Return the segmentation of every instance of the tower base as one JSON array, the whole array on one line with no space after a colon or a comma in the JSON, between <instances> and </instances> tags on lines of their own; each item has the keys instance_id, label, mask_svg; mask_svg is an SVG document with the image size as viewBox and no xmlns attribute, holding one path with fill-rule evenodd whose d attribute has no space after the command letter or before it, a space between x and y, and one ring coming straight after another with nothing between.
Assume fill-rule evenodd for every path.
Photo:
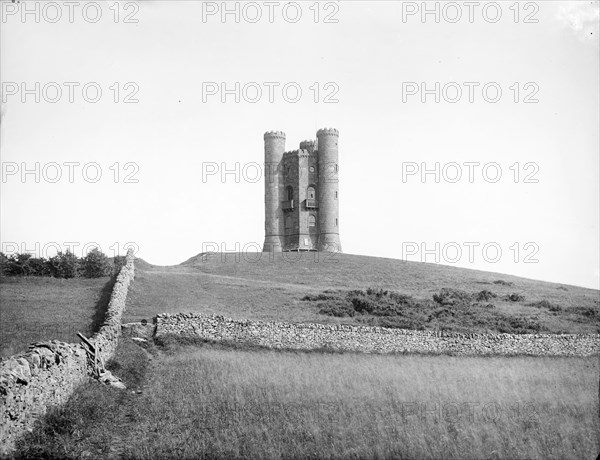
<instances>
[{"instance_id":1,"label":"tower base","mask_svg":"<svg viewBox=\"0 0 600 460\"><path fill-rule=\"evenodd\" d=\"M282 252L283 249L282 246L280 238L275 236L266 236L265 239L263 247L263 252Z\"/></svg>"},{"instance_id":2,"label":"tower base","mask_svg":"<svg viewBox=\"0 0 600 460\"><path fill-rule=\"evenodd\" d=\"M318 252L337 252L341 253L342 251L341 245L339 237L339 234L324 234L319 237Z\"/></svg>"}]
</instances>

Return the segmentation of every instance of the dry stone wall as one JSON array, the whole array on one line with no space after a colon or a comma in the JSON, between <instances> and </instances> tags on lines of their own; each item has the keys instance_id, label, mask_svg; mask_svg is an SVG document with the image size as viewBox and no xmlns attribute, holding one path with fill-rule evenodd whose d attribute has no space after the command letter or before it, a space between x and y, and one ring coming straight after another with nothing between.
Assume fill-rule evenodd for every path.
<instances>
[{"instance_id":1,"label":"dry stone wall","mask_svg":"<svg viewBox=\"0 0 600 460\"><path fill-rule=\"evenodd\" d=\"M327 349L338 351L347 351L373 353L411 353L469 355L524 355L547 356L588 356L600 354L600 334L556 334L472 334L444 333L433 331L416 331L378 327L302 323L298 324L244 320L235 320L221 316L184 313L180 314L160 314L156 320L156 338L176 337L197 338L209 341L250 344L270 348L300 350Z\"/></svg>"},{"instance_id":2,"label":"dry stone wall","mask_svg":"<svg viewBox=\"0 0 600 460\"><path fill-rule=\"evenodd\" d=\"M60 405L66 401L78 385L86 381L91 370L83 345L72 343L66 343L53 340L48 342L40 342L30 345L28 352L0 361L0 399L1 403L0 422L0 455L5 456L13 450L16 439L32 427L36 419L45 413L49 406ZM121 328L121 317L124 310L126 297L129 285L134 277L134 253L128 252L126 265L121 268L112 291L104 323L100 329L90 340L98 349L105 362L112 357L116 348Z\"/></svg>"}]
</instances>

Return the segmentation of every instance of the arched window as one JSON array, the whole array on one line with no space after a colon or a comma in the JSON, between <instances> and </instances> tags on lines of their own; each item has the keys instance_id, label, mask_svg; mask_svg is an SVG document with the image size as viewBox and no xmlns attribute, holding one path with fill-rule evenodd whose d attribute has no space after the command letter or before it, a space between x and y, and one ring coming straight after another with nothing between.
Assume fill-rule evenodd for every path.
<instances>
[{"instance_id":1,"label":"arched window","mask_svg":"<svg viewBox=\"0 0 600 460\"><path fill-rule=\"evenodd\" d=\"M294 194L293 187L289 186L287 186L286 189L287 200L289 201L293 200L294 196Z\"/></svg>"},{"instance_id":2,"label":"arched window","mask_svg":"<svg viewBox=\"0 0 600 460\"><path fill-rule=\"evenodd\" d=\"M316 219L314 215L310 214L308 218L308 227L315 227L316 225Z\"/></svg>"},{"instance_id":3,"label":"arched window","mask_svg":"<svg viewBox=\"0 0 600 460\"><path fill-rule=\"evenodd\" d=\"M313 186L309 186L307 189L307 199L312 200L316 199L316 191L314 187Z\"/></svg>"}]
</instances>

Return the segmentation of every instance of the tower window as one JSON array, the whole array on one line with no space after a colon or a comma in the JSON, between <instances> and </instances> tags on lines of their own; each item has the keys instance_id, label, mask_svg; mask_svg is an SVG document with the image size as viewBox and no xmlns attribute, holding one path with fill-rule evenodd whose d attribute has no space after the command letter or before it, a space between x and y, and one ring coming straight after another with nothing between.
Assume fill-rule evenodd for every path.
<instances>
[{"instance_id":1,"label":"tower window","mask_svg":"<svg viewBox=\"0 0 600 460\"><path fill-rule=\"evenodd\" d=\"M338 217L337 219L336 217L335 222L336 228L338 225Z\"/></svg>"},{"instance_id":2,"label":"tower window","mask_svg":"<svg viewBox=\"0 0 600 460\"><path fill-rule=\"evenodd\" d=\"M313 200L316 199L316 194L315 189L313 186L309 186L307 190L307 199Z\"/></svg>"},{"instance_id":3,"label":"tower window","mask_svg":"<svg viewBox=\"0 0 600 460\"><path fill-rule=\"evenodd\" d=\"M293 200L293 194L294 196L293 187L289 186L287 187L286 188L287 200L289 201Z\"/></svg>"},{"instance_id":4,"label":"tower window","mask_svg":"<svg viewBox=\"0 0 600 460\"><path fill-rule=\"evenodd\" d=\"M338 199L338 191L335 191L335 199Z\"/></svg>"},{"instance_id":5,"label":"tower window","mask_svg":"<svg viewBox=\"0 0 600 460\"><path fill-rule=\"evenodd\" d=\"M311 227L315 227L316 225L316 220L315 216L311 214L308 218L308 226Z\"/></svg>"},{"instance_id":6,"label":"tower window","mask_svg":"<svg viewBox=\"0 0 600 460\"><path fill-rule=\"evenodd\" d=\"M292 218L291 216L287 216L285 220L285 227L286 231L292 229Z\"/></svg>"}]
</instances>

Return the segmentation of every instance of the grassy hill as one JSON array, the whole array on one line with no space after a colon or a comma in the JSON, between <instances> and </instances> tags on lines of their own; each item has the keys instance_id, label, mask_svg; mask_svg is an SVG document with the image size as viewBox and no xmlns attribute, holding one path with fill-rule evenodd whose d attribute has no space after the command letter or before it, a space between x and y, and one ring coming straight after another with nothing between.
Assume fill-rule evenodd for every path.
<instances>
[{"instance_id":1,"label":"grassy hill","mask_svg":"<svg viewBox=\"0 0 600 460\"><path fill-rule=\"evenodd\" d=\"M376 325L469 331L597 333L600 329L599 291L493 273L440 265L345 254L293 253L275 254L260 253L240 254L212 254L198 254L178 266L162 267L151 265L144 261L136 261L136 279L130 290L124 321L137 321L164 312L196 312L220 314L238 319L248 319ZM459 296L469 296L469 301L433 301L443 289L451 289ZM367 288L388 290L410 297L398 303L396 297L369 295ZM364 290L357 300L348 293L352 290ZM382 304L369 311L369 305L378 302ZM399 312L409 314L406 318L393 315ZM366 310L359 306L367 302ZM347 306L338 308L345 301Z\"/></svg>"}]
</instances>

